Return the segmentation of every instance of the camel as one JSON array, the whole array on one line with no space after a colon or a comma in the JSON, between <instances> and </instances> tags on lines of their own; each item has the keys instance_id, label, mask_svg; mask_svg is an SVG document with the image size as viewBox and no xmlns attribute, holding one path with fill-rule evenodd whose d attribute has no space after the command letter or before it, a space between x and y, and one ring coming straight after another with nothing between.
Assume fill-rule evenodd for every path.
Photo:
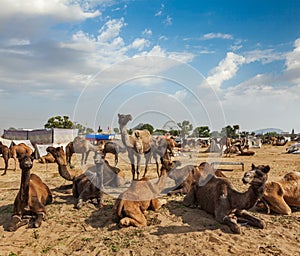
<instances>
[{"instance_id":1,"label":"camel","mask_svg":"<svg viewBox=\"0 0 300 256\"><path fill-rule=\"evenodd\" d=\"M270 213L270 210L277 213L286 215L290 215L292 213L291 206L300 207L300 172L293 171L286 174L281 180L277 181L267 181L262 201L264 205L267 209L267 212Z\"/></svg>"},{"instance_id":2,"label":"camel","mask_svg":"<svg viewBox=\"0 0 300 256\"><path fill-rule=\"evenodd\" d=\"M4 168L4 172L0 175L5 175L7 171L8 167L8 163L10 156L10 151L8 147L0 142L0 155L1 153L4 160L5 167Z\"/></svg>"},{"instance_id":3,"label":"camel","mask_svg":"<svg viewBox=\"0 0 300 256\"><path fill-rule=\"evenodd\" d=\"M33 158L24 154L19 157L20 168L22 169L21 182L19 191L15 199L14 204L14 210L9 227L8 226L8 231L15 231L20 227L28 224L32 227L36 228L40 227L43 220L45 220L46 214L46 210L44 206L52 202L52 194L48 186L35 174L30 174L30 171L33 165Z\"/></svg>"},{"instance_id":4,"label":"camel","mask_svg":"<svg viewBox=\"0 0 300 256\"><path fill-rule=\"evenodd\" d=\"M75 152L73 144L73 141L69 142L66 146L65 151L66 149L66 160L69 165L71 165L71 160L72 156Z\"/></svg>"},{"instance_id":5,"label":"camel","mask_svg":"<svg viewBox=\"0 0 300 256\"><path fill-rule=\"evenodd\" d=\"M48 163L55 163L55 159L52 154L48 152L46 155L42 156L39 160L39 162L43 164Z\"/></svg>"},{"instance_id":6,"label":"camel","mask_svg":"<svg viewBox=\"0 0 300 256\"><path fill-rule=\"evenodd\" d=\"M81 165L86 164L90 151L96 152L97 151L101 149L99 146L95 146L91 144L88 140L83 139L79 137L75 137L73 141L73 151L76 153L80 153L82 154L81 161ZM71 160L70 158L69 160Z\"/></svg>"},{"instance_id":7,"label":"camel","mask_svg":"<svg viewBox=\"0 0 300 256\"><path fill-rule=\"evenodd\" d=\"M207 212L214 215L215 219L220 223L228 225L233 233L241 234L241 230L237 222L245 222L250 225L263 229L266 226L264 221L251 215L247 210L253 207L259 199L263 197L264 193L264 190L270 168L269 166L260 165L259 167L252 164L252 169L244 174L243 182L251 185L246 192L240 192L235 189L229 179L222 177L218 177L210 173L208 169L203 168L203 175L207 175L206 181L201 184L196 184L190 192L184 197L183 204L186 206L196 205Z\"/></svg>"},{"instance_id":8,"label":"camel","mask_svg":"<svg viewBox=\"0 0 300 256\"><path fill-rule=\"evenodd\" d=\"M145 177L139 180L133 180L130 187L125 191L119 195L118 199L116 199L113 209L114 215L121 228L124 227L133 226L138 227L147 225L147 221L145 215L145 211L149 209L156 211L163 205L163 201L162 201L157 198L164 187L166 178L166 169L163 164L161 172L162 174L157 183L153 184Z\"/></svg>"},{"instance_id":9,"label":"camel","mask_svg":"<svg viewBox=\"0 0 300 256\"><path fill-rule=\"evenodd\" d=\"M168 173L168 177L174 180L175 180L176 188L168 193L168 195L176 194L178 193L182 194L186 194L190 192L190 191L196 183L197 184L202 177L203 170L204 168L208 169L218 177L225 177L225 175L219 170L214 170L212 166L208 163L206 162L202 162L198 167L200 168L193 168L196 166L191 165L187 165L181 168L175 168L169 171Z\"/></svg>"},{"instance_id":10,"label":"camel","mask_svg":"<svg viewBox=\"0 0 300 256\"><path fill-rule=\"evenodd\" d=\"M26 156L31 156L33 152L33 150L27 145L23 143L21 143L17 145L13 145L11 148L11 155L13 158L15 163L15 167L14 170L18 169L17 168L17 163L16 165L17 159L17 157L23 154L28 155Z\"/></svg>"},{"instance_id":11,"label":"camel","mask_svg":"<svg viewBox=\"0 0 300 256\"><path fill-rule=\"evenodd\" d=\"M78 175L82 174L82 170L80 169L72 169L67 163L65 154L62 146L54 148L56 147L48 146L46 150L47 152L51 153L55 160L58 166L58 169L60 176L69 181L73 181L75 177L80 176Z\"/></svg>"},{"instance_id":12,"label":"camel","mask_svg":"<svg viewBox=\"0 0 300 256\"><path fill-rule=\"evenodd\" d=\"M141 155L144 154L146 160L145 164L145 168L144 177L146 176L148 164L151 156L150 152L151 152L152 137L149 131L145 129L146 130L134 130L131 136L128 134L126 126L128 122L132 120L132 116L130 114L124 115L126 114L118 114L118 120L119 126L121 133L121 139L127 150L129 159L131 164L132 179L134 180L136 175L138 180L140 174L139 170ZM135 168L135 157L138 163Z\"/></svg>"},{"instance_id":13,"label":"camel","mask_svg":"<svg viewBox=\"0 0 300 256\"><path fill-rule=\"evenodd\" d=\"M236 145L239 150L241 153L238 154L238 156L252 156L256 153L253 151L249 151L251 150L244 151L241 145L239 144Z\"/></svg>"},{"instance_id":14,"label":"camel","mask_svg":"<svg viewBox=\"0 0 300 256\"><path fill-rule=\"evenodd\" d=\"M114 154L115 158L115 166L117 166L118 162L118 154L120 153L124 153L126 152L126 148L125 147L121 147L116 143L109 141L104 144L104 147L102 151L105 159L107 153L109 153Z\"/></svg>"}]
</instances>

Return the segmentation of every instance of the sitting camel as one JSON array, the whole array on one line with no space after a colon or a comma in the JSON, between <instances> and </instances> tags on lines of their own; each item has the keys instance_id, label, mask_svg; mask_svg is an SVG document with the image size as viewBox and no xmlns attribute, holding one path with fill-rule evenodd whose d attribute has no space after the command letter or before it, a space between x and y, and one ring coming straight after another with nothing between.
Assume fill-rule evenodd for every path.
<instances>
[{"instance_id":1,"label":"sitting camel","mask_svg":"<svg viewBox=\"0 0 300 256\"><path fill-rule=\"evenodd\" d=\"M228 225L233 233L240 233L241 231L237 221L245 222L248 224L260 228L265 228L265 221L251 215L247 210L253 207L260 198L262 198L270 167L261 165L256 167L256 166L252 164L252 170L246 172L243 178L243 183L249 183L250 186L246 192L240 192L235 189L229 179L212 175L208 169L204 168L203 171L203 176L206 176L205 183L194 185L193 189L185 196L183 203L186 206L196 205L207 212L214 215L218 222Z\"/></svg>"},{"instance_id":2,"label":"sitting camel","mask_svg":"<svg viewBox=\"0 0 300 256\"><path fill-rule=\"evenodd\" d=\"M14 170L16 170L17 166L16 161L17 163L17 157L18 157L24 154L28 156L31 156L33 152L33 150L27 145L23 143L21 143L17 145L13 145L11 148L11 155L13 158L15 163L15 167Z\"/></svg>"},{"instance_id":3,"label":"sitting camel","mask_svg":"<svg viewBox=\"0 0 300 256\"><path fill-rule=\"evenodd\" d=\"M252 156L256 153L253 151L249 151L251 150L244 151L244 150L240 144L238 144L236 145L241 153L238 154L238 156Z\"/></svg>"},{"instance_id":4,"label":"sitting camel","mask_svg":"<svg viewBox=\"0 0 300 256\"><path fill-rule=\"evenodd\" d=\"M32 227L36 228L39 227L46 216L46 212L45 205L52 202L52 195L50 190L46 184L35 174L30 174L30 170L33 165L33 158L29 156L25 155L21 155L19 159L20 167L22 170L20 189L15 199L14 204L14 212L11 219L11 222L8 228L9 231L14 231L23 225L32 224Z\"/></svg>"},{"instance_id":5,"label":"sitting camel","mask_svg":"<svg viewBox=\"0 0 300 256\"><path fill-rule=\"evenodd\" d=\"M4 160L5 167L4 168L4 173L3 171L2 175L5 175L7 171L8 167L8 163L10 156L10 151L8 147L0 142L0 155L1 153Z\"/></svg>"},{"instance_id":6,"label":"sitting camel","mask_svg":"<svg viewBox=\"0 0 300 256\"><path fill-rule=\"evenodd\" d=\"M108 141L109 142L105 142L104 147L102 151L105 159L107 153L109 153L114 154L115 158L115 167L118 163L118 154L121 153L125 153L127 148L119 146L118 144L114 142Z\"/></svg>"},{"instance_id":7,"label":"sitting camel","mask_svg":"<svg viewBox=\"0 0 300 256\"><path fill-rule=\"evenodd\" d=\"M146 210L150 209L156 211L162 206L163 202L157 198L164 187L166 178L166 169L164 165L162 165L161 170L162 175L160 177L157 183L153 184L145 177L139 180L133 180L130 187L119 196L116 200L113 209L114 215L119 223L119 227L137 226L135 227L145 226L147 225L147 221L144 214Z\"/></svg>"},{"instance_id":8,"label":"sitting camel","mask_svg":"<svg viewBox=\"0 0 300 256\"><path fill-rule=\"evenodd\" d=\"M200 179L203 178L203 174L204 170L202 169L205 169L216 175L218 177L225 177L225 175L219 170L215 170L209 163L205 162L203 162L197 167L199 168L193 168L196 166L191 165L187 165L182 168L176 169L178 168L173 168L172 170L168 172L168 177L174 180L176 184L176 188L168 193L170 195L178 193L183 194L188 194L195 184L199 183Z\"/></svg>"},{"instance_id":9,"label":"sitting camel","mask_svg":"<svg viewBox=\"0 0 300 256\"><path fill-rule=\"evenodd\" d=\"M65 154L62 146L60 147L54 147L50 146L45 150L50 153L51 153L55 160L58 166L58 169L60 176L69 181L73 181L73 179L83 173L81 169L72 169L67 163Z\"/></svg>"},{"instance_id":10,"label":"sitting camel","mask_svg":"<svg viewBox=\"0 0 300 256\"><path fill-rule=\"evenodd\" d=\"M268 213L270 213L270 210L280 214L290 215L293 212L289 206L300 207L300 172L293 171L286 174L281 180L277 181L267 181L262 201L267 209Z\"/></svg>"},{"instance_id":11,"label":"sitting camel","mask_svg":"<svg viewBox=\"0 0 300 256\"><path fill-rule=\"evenodd\" d=\"M46 155L42 156L39 160L39 162L43 164L48 163L55 163L55 159L52 154L48 152Z\"/></svg>"},{"instance_id":12,"label":"sitting camel","mask_svg":"<svg viewBox=\"0 0 300 256\"><path fill-rule=\"evenodd\" d=\"M75 206L76 208L80 209L87 200L92 199L97 199L98 204L97 204L100 209L103 205L102 202L103 190L103 186L108 186L117 187L121 186L125 184L125 173L118 168L110 166L107 161L103 160L103 155L97 152L96 153L94 159L96 166L89 167L86 172L74 178L73 185L73 196L78 199L78 201Z\"/></svg>"}]
</instances>

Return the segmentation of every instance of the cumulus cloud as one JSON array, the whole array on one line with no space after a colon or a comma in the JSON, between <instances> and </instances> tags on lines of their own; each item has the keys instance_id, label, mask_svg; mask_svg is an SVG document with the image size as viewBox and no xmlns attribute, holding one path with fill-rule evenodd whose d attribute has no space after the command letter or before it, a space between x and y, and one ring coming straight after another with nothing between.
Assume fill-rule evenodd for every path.
<instances>
[{"instance_id":1,"label":"cumulus cloud","mask_svg":"<svg viewBox=\"0 0 300 256\"><path fill-rule=\"evenodd\" d=\"M285 64L286 66L285 75L284 73L285 77L286 78L299 85L300 87L300 38L299 38L295 40L294 46L294 50L291 52L287 53L286 58Z\"/></svg>"},{"instance_id":2,"label":"cumulus cloud","mask_svg":"<svg viewBox=\"0 0 300 256\"><path fill-rule=\"evenodd\" d=\"M146 29L141 33L144 35L148 36L152 36L152 30L150 29Z\"/></svg>"},{"instance_id":3,"label":"cumulus cloud","mask_svg":"<svg viewBox=\"0 0 300 256\"><path fill-rule=\"evenodd\" d=\"M171 26L172 24L172 18L168 15L164 21L164 24L167 26Z\"/></svg>"},{"instance_id":4,"label":"cumulus cloud","mask_svg":"<svg viewBox=\"0 0 300 256\"><path fill-rule=\"evenodd\" d=\"M246 59L242 56L236 54L232 52L228 52L226 55L225 59L224 59L219 63L217 67L216 67L212 70L207 78L207 83L215 89L219 90L221 86L224 81L229 80L235 76L240 66L245 63Z\"/></svg>"},{"instance_id":5,"label":"cumulus cloud","mask_svg":"<svg viewBox=\"0 0 300 256\"><path fill-rule=\"evenodd\" d=\"M147 47L149 47L150 43L151 42L143 38L137 38L132 42L131 47L131 48L136 49L140 51Z\"/></svg>"}]
</instances>

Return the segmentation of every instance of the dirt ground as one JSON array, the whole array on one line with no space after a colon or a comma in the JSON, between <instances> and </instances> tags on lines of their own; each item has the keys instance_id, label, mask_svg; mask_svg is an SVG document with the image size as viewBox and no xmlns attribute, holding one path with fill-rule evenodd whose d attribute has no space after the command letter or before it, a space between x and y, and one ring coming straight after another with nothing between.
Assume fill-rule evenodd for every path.
<instances>
[{"instance_id":1,"label":"dirt ground","mask_svg":"<svg viewBox=\"0 0 300 256\"><path fill-rule=\"evenodd\" d=\"M170 196L162 195L168 203L156 212L147 211L148 226L141 228L132 227L120 229L112 219L112 208L115 198L110 194L105 195L105 207L99 210L92 204L87 204L80 210L74 209L74 200L71 194L57 189L61 185L71 184L59 176L56 164L42 164L35 160L32 172L37 173L53 192L54 198L53 203L47 206L48 217L39 229L30 229L23 226L15 232L5 232L13 210L13 202L19 188L21 170L13 171L14 162L11 158L9 162L9 169L6 176L0 176L0 255L145 255L270 255L300 255L300 209L293 209L292 216L285 216L274 214L269 215L254 208L250 210L257 216L265 220L267 227L263 230L243 225L241 235L232 234L227 226L222 225L215 221L213 217L202 210L187 208L182 205L183 196L179 195ZM300 155L285 154L285 147L277 147L269 145L263 145L262 149L252 149L257 153L253 156L247 157L234 156L221 158L216 154L203 153L204 149L196 149L179 157L183 161L183 165L189 162L196 164L206 161L244 162L245 170L250 169L252 163L257 164L269 164L271 168L269 180L278 180L286 173L293 170L300 170ZM225 173L231 179L237 189L243 192L247 187L240 182L243 174L241 165L234 166L222 166L222 168L234 168L231 172ZM120 158L119 168L126 171L127 178L131 180L130 166L124 153ZM148 175L155 177L156 173L153 162ZM113 157L108 153L108 160L113 164ZM3 159L0 159L0 168L4 167Z\"/></svg>"}]
</instances>

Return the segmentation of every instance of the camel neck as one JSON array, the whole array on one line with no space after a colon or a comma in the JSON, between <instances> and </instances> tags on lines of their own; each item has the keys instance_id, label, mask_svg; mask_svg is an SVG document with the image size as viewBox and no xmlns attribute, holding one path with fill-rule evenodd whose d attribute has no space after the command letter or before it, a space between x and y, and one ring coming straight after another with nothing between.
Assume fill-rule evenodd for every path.
<instances>
[{"instance_id":1,"label":"camel neck","mask_svg":"<svg viewBox=\"0 0 300 256\"><path fill-rule=\"evenodd\" d=\"M122 141L125 146L129 147L133 146L130 143L129 138L129 134L127 133L127 129L125 125L123 126L120 125L121 137Z\"/></svg>"},{"instance_id":2,"label":"camel neck","mask_svg":"<svg viewBox=\"0 0 300 256\"><path fill-rule=\"evenodd\" d=\"M67 180L72 181L73 179L70 174L68 168L68 166L66 165L59 165L58 168L59 174L64 178Z\"/></svg>"},{"instance_id":3,"label":"camel neck","mask_svg":"<svg viewBox=\"0 0 300 256\"><path fill-rule=\"evenodd\" d=\"M30 169L25 168L27 169L22 169L21 182L20 187L20 191L21 201L24 202L28 202L29 198L29 194L30 178Z\"/></svg>"}]
</instances>

